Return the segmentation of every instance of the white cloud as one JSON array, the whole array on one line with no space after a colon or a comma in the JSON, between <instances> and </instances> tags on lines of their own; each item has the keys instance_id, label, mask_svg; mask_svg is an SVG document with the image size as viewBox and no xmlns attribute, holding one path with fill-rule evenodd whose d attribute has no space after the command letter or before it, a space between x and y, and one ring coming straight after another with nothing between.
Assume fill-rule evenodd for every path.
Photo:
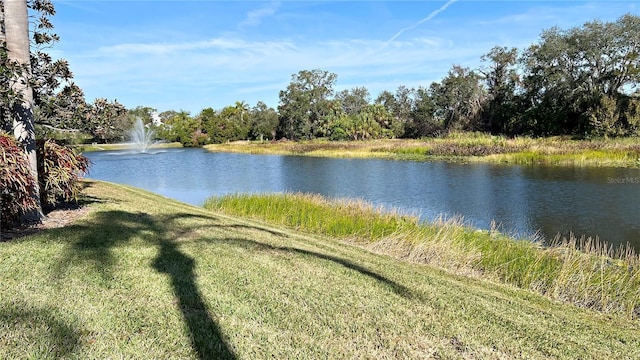
<instances>
[{"instance_id":1,"label":"white cloud","mask_svg":"<svg viewBox=\"0 0 640 360\"><path fill-rule=\"evenodd\" d=\"M271 16L275 14L277 10L280 6L280 2L272 2L264 7L248 12L244 21L239 24L240 28L246 27L257 26L261 24L263 18Z\"/></svg>"},{"instance_id":2,"label":"white cloud","mask_svg":"<svg viewBox=\"0 0 640 360\"><path fill-rule=\"evenodd\" d=\"M224 93L224 98L218 95L209 106L222 107L242 98L254 103L258 100L277 101L278 92L286 87L292 74L304 69L321 68L338 74L338 85L345 83L368 87L373 97L383 90L392 90L403 84L409 86L428 85L432 81L438 80L454 62L459 63L466 59L477 59L477 54L488 50L482 44L472 47L452 47L449 39L428 37L403 40L394 42L392 47L385 48L383 40L353 39L296 43L289 39L266 41L249 41L235 37L172 43L126 43L100 48L79 58L77 53L68 57L73 66L77 81L110 95L100 95L124 99L127 93L156 95L172 93L173 97L186 97L183 107L199 98L214 97L213 92ZM383 84L392 86L385 89L379 87ZM190 105L200 109L206 105ZM141 104L124 104L133 107ZM267 103L274 107L278 103Z\"/></svg>"}]
</instances>

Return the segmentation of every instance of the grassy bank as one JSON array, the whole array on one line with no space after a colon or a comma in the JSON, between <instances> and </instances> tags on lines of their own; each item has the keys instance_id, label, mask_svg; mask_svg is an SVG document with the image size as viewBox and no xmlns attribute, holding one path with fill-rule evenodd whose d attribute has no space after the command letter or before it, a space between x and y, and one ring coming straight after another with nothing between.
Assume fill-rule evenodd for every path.
<instances>
[{"instance_id":1,"label":"grassy bank","mask_svg":"<svg viewBox=\"0 0 640 360\"><path fill-rule=\"evenodd\" d=\"M640 358L639 322L554 302L531 292L485 280L456 275L432 266L395 260L325 236L312 235L193 207L133 188L97 182L88 182L83 201L90 211L73 224L0 244L0 358L170 358L174 359L357 358L539 358ZM386 229L379 236L388 236Z\"/></svg>"},{"instance_id":2,"label":"grassy bank","mask_svg":"<svg viewBox=\"0 0 640 360\"><path fill-rule=\"evenodd\" d=\"M445 137L421 140L384 140L337 142L321 140L298 142L239 142L204 146L208 151L237 152L260 154L276 154L330 157L379 158L419 161L438 160L485 162L520 164L538 164L596 166L640 167L640 138L584 140L574 140L565 137L535 138L520 137L512 139L479 133L453 133Z\"/></svg>"},{"instance_id":3,"label":"grassy bank","mask_svg":"<svg viewBox=\"0 0 640 360\"><path fill-rule=\"evenodd\" d=\"M526 240L515 240L496 232L481 231L468 228L456 221L441 221L434 224L419 223L418 218L400 214L386 213L362 202L346 201L331 201L316 195L291 194L251 195L241 194L209 199L205 204L206 208L244 217L252 217L272 223L295 228L302 231L351 241L370 249L402 259L434 265L458 273L499 281L546 295L554 299L610 314L636 319L640 313L640 258L629 249L611 249L602 244L586 242L578 245L571 240L555 246L545 247Z\"/></svg>"}]
</instances>

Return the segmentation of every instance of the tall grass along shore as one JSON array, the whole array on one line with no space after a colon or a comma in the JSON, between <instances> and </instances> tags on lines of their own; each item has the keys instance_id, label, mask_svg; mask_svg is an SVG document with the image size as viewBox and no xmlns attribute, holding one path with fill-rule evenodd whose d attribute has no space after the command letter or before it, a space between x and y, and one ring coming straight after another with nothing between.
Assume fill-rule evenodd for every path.
<instances>
[{"instance_id":1,"label":"tall grass along shore","mask_svg":"<svg viewBox=\"0 0 640 360\"><path fill-rule=\"evenodd\" d=\"M390 140L352 141L337 142L322 140L295 142L282 141L278 142L237 142L204 146L208 151L237 152L259 154L277 154L331 157L379 158L422 161L437 160L503 163L512 164L537 164L593 166L640 167L640 137L612 139L575 140L567 137L533 138L525 137L509 138L478 133L453 133L441 138L414 140L395 139Z\"/></svg>"},{"instance_id":2,"label":"tall grass along shore","mask_svg":"<svg viewBox=\"0 0 640 360\"><path fill-rule=\"evenodd\" d=\"M623 294L635 271L607 257L588 257L559 247L549 261L526 262L540 250L534 245L524 245L490 234L469 232L451 224L420 228L411 217L366 215L364 224L356 222L368 211L366 205L340 206L314 198L303 205L309 212L301 213L278 200L272 200L284 217L289 216L295 228L235 216L183 204L131 187L99 182L87 182L81 199L85 215L72 224L0 243L0 358L180 359L451 358L515 359L520 358L640 359L640 323L632 318L630 300L624 297L602 299L599 305L582 308L496 281L482 272L507 278L525 268L564 269L565 258L595 266L597 275L607 277L609 269L621 269L612 280ZM550 274L541 281L520 276L521 288L542 288L578 298L582 293L554 289ZM562 275L590 285L599 297L609 297L604 284L570 270ZM331 225L336 235L319 235L312 227L324 228L328 217L344 222ZM498 246L513 254L523 252L506 263L498 255L484 256ZM374 253L363 247L409 259L414 256L420 263ZM316 205L325 213L314 214ZM589 309L602 307L603 313Z\"/></svg>"}]
</instances>

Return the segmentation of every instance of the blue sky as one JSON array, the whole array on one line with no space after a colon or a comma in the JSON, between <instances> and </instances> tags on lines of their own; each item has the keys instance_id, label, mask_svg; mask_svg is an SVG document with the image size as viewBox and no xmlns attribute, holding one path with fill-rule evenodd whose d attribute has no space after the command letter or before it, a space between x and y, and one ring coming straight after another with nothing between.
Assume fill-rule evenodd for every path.
<instances>
[{"instance_id":1,"label":"blue sky","mask_svg":"<svg viewBox=\"0 0 640 360\"><path fill-rule=\"evenodd\" d=\"M476 68L481 66L480 57L496 45L524 49L538 40L541 32L554 26L567 29L592 20L614 21L626 13L640 14L639 1L366 1L137 1L53 0L57 13L53 20L55 31L62 39L49 52L55 57L68 59L76 82L84 90L88 101L101 97L120 102L128 108L149 106L160 110L185 110L195 115L205 108L220 109L237 101L246 101L251 107L261 100L276 108L280 89L284 90L291 80L291 76L301 70L322 69L338 74L335 90L365 86L373 99L383 90L394 91L400 85L417 88L442 79L453 64Z\"/></svg>"}]
</instances>

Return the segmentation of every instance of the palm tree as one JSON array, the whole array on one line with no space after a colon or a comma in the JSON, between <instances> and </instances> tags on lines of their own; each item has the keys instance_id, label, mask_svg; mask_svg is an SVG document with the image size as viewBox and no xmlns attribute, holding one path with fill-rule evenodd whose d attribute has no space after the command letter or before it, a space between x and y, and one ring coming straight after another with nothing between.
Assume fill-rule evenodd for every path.
<instances>
[{"instance_id":1,"label":"palm tree","mask_svg":"<svg viewBox=\"0 0 640 360\"><path fill-rule=\"evenodd\" d=\"M8 60L19 64L19 70L15 75L11 85L12 90L19 95L20 100L15 102L11 109L13 121L14 136L22 145L29 160L32 175L36 181L36 187L34 195L37 201L38 207L31 214L27 214L28 219L39 220L43 217L39 199L38 176L33 107L33 92L29 81L30 67L30 44L27 0L3 0L3 13L4 25L2 37L5 40Z\"/></svg>"},{"instance_id":2,"label":"palm tree","mask_svg":"<svg viewBox=\"0 0 640 360\"><path fill-rule=\"evenodd\" d=\"M244 101L236 101L235 104L235 111L240 114L240 123L242 124L244 123L244 119L243 117L244 113L248 111L248 104Z\"/></svg>"}]
</instances>

